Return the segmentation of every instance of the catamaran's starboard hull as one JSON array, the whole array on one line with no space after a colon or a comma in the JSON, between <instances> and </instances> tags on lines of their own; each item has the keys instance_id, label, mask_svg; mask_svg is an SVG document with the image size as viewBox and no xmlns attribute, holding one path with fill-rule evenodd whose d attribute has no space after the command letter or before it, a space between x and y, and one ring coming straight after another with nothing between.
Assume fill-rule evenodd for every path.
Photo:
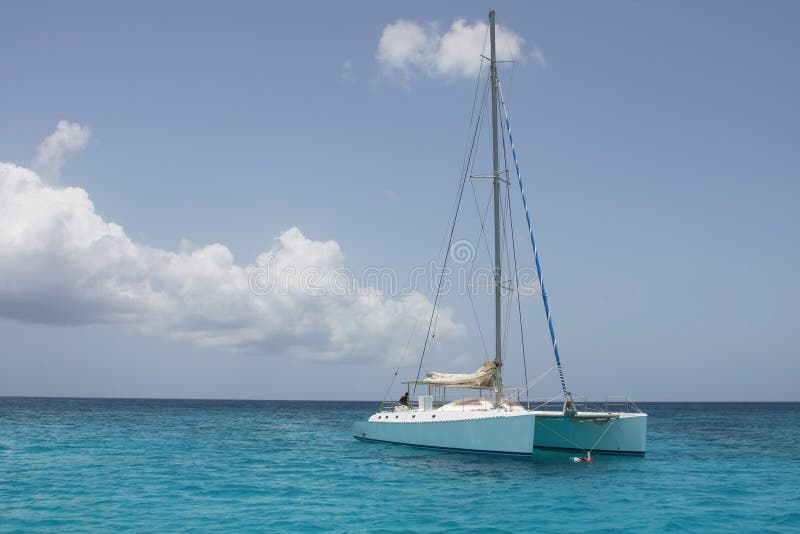
<instances>
[{"instance_id":1,"label":"catamaran's starboard hull","mask_svg":"<svg viewBox=\"0 0 800 534\"><path fill-rule=\"evenodd\" d=\"M506 413L496 416L465 417L449 418L447 414L439 413L439 420L432 418L430 412L418 414L419 419L412 420L408 414L402 414L395 420L395 414L390 415L391 419L380 421L374 416L368 421L355 422L353 428L353 436L358 440L408 445L426 448L470 452L516 455L531 455L533 451L535 424L535 415L531 413ZM400 420L404 416L405 421Z\"/></svg>"},{"instance_id":2,"label":"catamaran's starboard hull","mask_svg":"<svg viewBox=\"0 0 800 534\"><path fill-rule=\"evenodd\" d=\"M585 452L590 450L595 453L644 456L646 449L647 414L624 413L612 418L582 414L578 417L565 416L561 414L554 415L537 414L534 444L534 449Z\"/></svg>"}]
</instances>

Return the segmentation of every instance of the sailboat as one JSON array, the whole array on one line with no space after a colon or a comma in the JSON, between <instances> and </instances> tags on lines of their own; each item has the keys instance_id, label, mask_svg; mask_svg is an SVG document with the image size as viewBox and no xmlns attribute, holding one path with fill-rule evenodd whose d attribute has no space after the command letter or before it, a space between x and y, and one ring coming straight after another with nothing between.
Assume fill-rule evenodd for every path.
<instances>
[{"instance_id":1,"label":"sailboat","mask_svg":"<svg viewBox=\"0 0 800 534\"><path fill-rule=\"evenodd\" d=\"M493 279L495 338L494 357L472 373L451 373L431 372L423 379L404 382L409 391L397 402L383 402L378 411L366 420L353 423L353 437L361 441L400 444L442 450L529 456L538 450L567 451L585 454L574 459L591 461L591 454L645 455L647 415L626 397L608 400L600 405L577 400L567 388L558 347L548 296L542 278L542 271L510 127L510 122L497 71L495 28L495 11L489 14L489 82L491 86L491 116L493 173L489 176L471 176L471 178L491 178L493 191L494 243ZM507 132L526 219L555 361L549 370L557 370L561 388L558 396L539 403L523 402L521 394L536 385L539 379L522 387L506 388L503 382L503 350L502 313L503 261L501 233L501 184L510 185L509 172L500 168L500 130ZM419 386L425 393L409 398L411 388L415 393ZM505 114L501 123L500 109Z\"/></svg>"}]
</instances>

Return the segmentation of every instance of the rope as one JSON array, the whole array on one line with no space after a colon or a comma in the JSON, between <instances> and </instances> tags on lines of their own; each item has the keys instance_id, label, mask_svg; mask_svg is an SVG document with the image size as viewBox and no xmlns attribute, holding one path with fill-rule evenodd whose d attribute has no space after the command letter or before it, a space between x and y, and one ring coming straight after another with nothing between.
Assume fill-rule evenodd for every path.
<instances>
[{"instance_id":1,"label":"rope","mask_svg":"<svg viewBox=\"0 0 800 534\"><path fill-rule=\"evenodd\" d=\"M523 366L525 383L528 384L527 365L527 361L525 348L524 335L519 288L518 268L515 245L515 234L513 222L510 206L511 202L510 197L510 187L506 187L509 219L511 231L511 237L514 272L514 282L517 304L520 332L521 348L523 360ZM504 168L508 169L507 153L505 140L505 136L502 136L502 140L504 164ZM526 400L530 399L528 394L529 388L525 388Z\"/></svg>"},{"instance_id":2,"label":"rope","mask_svg":"<svg viewBox=\"0 0 800 534\"><path fill-rule=\"evenodd\" d=\"M611 418L609 423L606 429L601 435L588 452L591 453L597 446L602 439L606 434L613 424L618 418L619 417L614 417L616 418Z\"/></svg>"},{"instance_id":3,"label":"rope","mask_svg":"<svg viewBox=\"0 0 800 534\"><path fill-rule=\"evenodd\" d=\"M577 449L586 450L579 444L546 425L545 423L541 423L541 426L546 429L557 435L557 436L573 445ZM616 420L618 418L614 417L609 419L610 421L607 427L597 440L595 442L591 448L586 451L590 455L595 449L599 443L606 434ZM537 429L540 426L540 425L537 425Z\"/></svg>"},{"instance_id":4,"label":"rope","mask_svg":"<svg viewBox=\"0 0 800 534\"><path fill-rule=\"evenodd\" d=\"M555 364L549 368L541 374L530 383L526 383L526 385L521 392L524 391L526 394L526 399L527 397L528 391L538 384L542 380L554 369L556 368ZM557 398L562 396L560 393Z\"/></svg>"},{"instance_id":5,"label":"rope","mask_svg":"<svg viewBox=\"0 0 800 534\"><path fill-rule=\"evenodd\" d=\"M398 377L399 368L396 368L391 382L385 393L385 394L381 403L382 404L386 401L388 397L395 382L397 375Z\"/></svg>"},{"instance_id":6,"label":"rope","mask_svg":"<svg viewBox=\"0 0 800 534\"><path fill-rule=\"evenodd\" d=\"M550 431L555 434L562 439L570 443L575 446L576 449L583 449L579 444L575 442L551 428L546 425L547 424L542 423L541 426L542 427ZM541 425L537 425L537 427L539 426Z\"/></svg>"}]
</instances>

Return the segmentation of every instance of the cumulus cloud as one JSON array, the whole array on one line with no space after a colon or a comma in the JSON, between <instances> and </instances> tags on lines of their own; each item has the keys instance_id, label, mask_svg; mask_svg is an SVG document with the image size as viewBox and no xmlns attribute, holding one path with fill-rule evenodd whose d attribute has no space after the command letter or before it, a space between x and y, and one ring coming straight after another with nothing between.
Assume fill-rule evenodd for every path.
<instances>
[{"instance_id":1,"label":"cumulus cloud","mask_svg":"<svg viewBox=\"0 0 800 534\"><path fill-rule=\"evenodd\" d=\"M377 60L389 74L405 79L419 75L434 77L472 77L478 73L482 54L488 56L488 23L480 21L470 24L463 19L456 19L447 32L442 33L435 23L422 24L414 21L400 20L383 28L376 55ZM501 25L496 25L497 58L501 60L525 60L525 40L513 31ZM543 57L537 48L532 56L541 66Z\"/></svg>"},{"instance_id":2,"label":"cumulus cloud","mask_svg":"<svg viewBox=\"0 0 800 534\"><path fill-rule=\"evenodd\" d=\"M58 180L64 162L68 156L83 149L86 145L90 137L90 132L89 128L63 120L57 124L56 131L51 134L39 145L33 167L47 183L53 183Z\"/></svg>"},{"instance_id":3,"label":"cumulus cloud","mask_svg":"<svg viewBox=\"0 0 800 534\"><path fill-rule=\"evenodd\" d=\"M279 234L272 246L249 265L237 265L230 250L220 243L196 247L186 242L176 252L152 247L131 240L120 225L102 219L84 188L48 186L35 171L0 161L0 316L21 321L69 325L98 324L124 324L149 333L189 340L193 343L330 361L363 358L397 360L415 323L431 312L431 301L418 293L391 299L371 290L310 294L299 277L289 277L278 290L265 293L252 290L252 273L265 266L282 273L312 269L320 284L344 265L344 254L336 241L315 241L294 227ZM463 336L465 327L455 322L447 309L439 317L439 336Z\"/></svg>"}]
</instances>

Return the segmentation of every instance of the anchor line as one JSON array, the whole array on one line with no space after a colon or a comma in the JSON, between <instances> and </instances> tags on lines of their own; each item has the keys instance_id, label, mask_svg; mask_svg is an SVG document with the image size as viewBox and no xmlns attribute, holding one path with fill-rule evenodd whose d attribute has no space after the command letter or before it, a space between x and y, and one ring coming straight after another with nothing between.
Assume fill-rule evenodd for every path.
<instances>
[{"instance_id":1,"label":"anchor line","mask_svg":"<svg viewBox=\"0 0 800 534\"><path fill-rule=\"evenodd\" d=\"M609 422L606 428L603 432L594 443L591 448L587 449L587 453L591 454L591 452L595 450L602 439L606 434L618 417L609 417ZM574 445L576 449L584 449L579 444L567 437L557 431L549 426L541 422L541 426L547 430L555 434L562 439Z\"/></svg>"},{"instance_id":2,"label":"anchor line","mask_svg":"<svg viewBox=\"0 0 800 534\"><path fill-rule=\"evenodd\" d=\"M587 452L591 453L597 446L602 439L606 434L613 424L618 418L618 417L611 419L607 427L597 440L593 445L591 449Z\"/></svg>"}]
</instances>

